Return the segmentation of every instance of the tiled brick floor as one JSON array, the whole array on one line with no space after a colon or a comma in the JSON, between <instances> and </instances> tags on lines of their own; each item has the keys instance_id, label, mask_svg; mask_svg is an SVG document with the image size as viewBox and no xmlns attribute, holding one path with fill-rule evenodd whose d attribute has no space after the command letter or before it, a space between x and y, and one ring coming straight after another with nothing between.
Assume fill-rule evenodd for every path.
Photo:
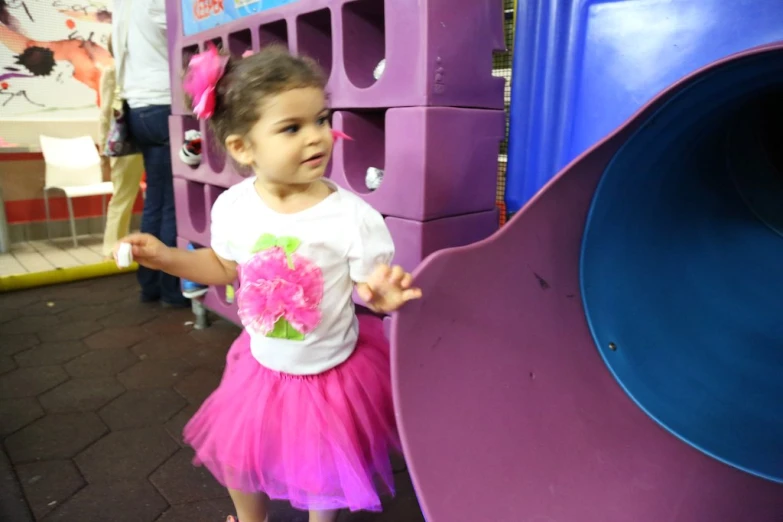
<instances>
[{"instance_id":1,"label":"tiled brick floor","mask_svg":"<svg viewBox=\"0 0 783 522\"><path fill-rule=\"evenodd\" d=\"M11 244L9 253L0 254L0 276L40 272L64 268L83 266L100 262L103 258L102 251L103 233L79 237L79 245L74 248L70 235L50 241L40 241L18 242Z\"/></svg>"},{"instance_id":2,"label":"tiled brick floor","mask_svg":"<svg viewBox=\"0 0 783 522\"><path fill-rule=\"evenodd\" d=\"M189 310L169 310L137 302L134 276L128 275L0 295L0 434L5 452L0 452L0 520L7 522L38 520L49 522L222 522L232 510L227 494L206 471L191 464L192 451L183 445L180 434L183 426L206 396L218 385L226 352L239 329L228 323L217 320L208 330L192 330ZM415 522L423 520L403 464L398 462L398 493L382 514L362 513L342 515L341 522ZM271 522L305 522L307 516L280 503L274 505Z\"/></svg>"}]
</instances>

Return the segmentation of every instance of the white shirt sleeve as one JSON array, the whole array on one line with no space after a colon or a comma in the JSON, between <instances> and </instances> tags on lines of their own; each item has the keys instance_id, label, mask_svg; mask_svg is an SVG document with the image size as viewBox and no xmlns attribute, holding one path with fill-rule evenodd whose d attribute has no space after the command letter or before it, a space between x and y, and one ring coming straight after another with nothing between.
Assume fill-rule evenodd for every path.
<instances>
[{"instance_id":1,"label":"white shirt sleeve","mask_svg":"<svg viewBox=\"0 0 783 522\"><path fill-rule=\"evenodd\" d=\"M350 275L352 280L357 283L365 282L379 264L390 264L395 252L394 242L381 214L369 207L361 214L355 236L348 253Z\"/></svg>"},{"instance_id":2,"label":"white shirt sleeve","mask_svg":"<svg viewBox=\"0 0 783 522\"><path fill-rule=\"evenodd\" d=\"M165 0L151 0L149 3L149 15L152 21L161 29L166 30L167 26Z\"/></svg>"},{"instance_id":3,"label":"white shirt sleeve","mask_svg":"<svg viewBox=\"0 0 783 522\"><path fill-rule=\"evenodd\" d=\"M227 196L229 192L225 192L216 199L211 210L211 222L210 226L211 240L211 247L218 256L229 261L236 261L230 247L231 219L234 210L232 208L231 199Z\"/></svg>"}]
</instances>

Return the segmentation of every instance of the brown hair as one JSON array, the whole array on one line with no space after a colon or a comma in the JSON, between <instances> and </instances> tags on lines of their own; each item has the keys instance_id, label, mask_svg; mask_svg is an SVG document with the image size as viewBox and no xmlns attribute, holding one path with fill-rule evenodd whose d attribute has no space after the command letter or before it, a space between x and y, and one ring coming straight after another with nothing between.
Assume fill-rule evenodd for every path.
<instances>
[{"instance_id":1,"label":"brown hair","mask_svg":"<svg viewBox=\"0 0 783 522\"><path fill-rule=\"evenodd\" d=\"M286 47L279 45L264 47L260 52L241 58L229 57L224 73L216 87L215 106L213 114L208 122L219 143L224 144L227 137L233 134L243 136L247 134L260 117L260 109L264 98L293 89L312 87L324 89L326 84L326 76L316 62L310 58L292 56Z\"/></svg>"}]
</instances>

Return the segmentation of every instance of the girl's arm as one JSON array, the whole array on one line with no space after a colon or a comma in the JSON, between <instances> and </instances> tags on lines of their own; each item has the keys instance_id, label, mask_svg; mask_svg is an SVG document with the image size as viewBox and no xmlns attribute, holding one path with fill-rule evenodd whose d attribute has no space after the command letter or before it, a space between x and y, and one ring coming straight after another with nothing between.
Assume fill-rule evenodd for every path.
<instances>
[{"instance_id":1,"label":"girl's arm","mask_svg":"<svg viewBox=\"0 0 783 522\"><path fill-rule=\"evenodd\" d=\"M190 251L175 248L167 247L168 251L166 255L167 261L165 267L161 268L164 272L198 283L206 285L225 285L233 283L237 277L237 266L235 262L223 259L216 254L212 248L202 248Z\"/></svg>"},{"instance_id":2,"label":"girl's arm","mask_svg":"<svg viewBox=\"0 0 783 522\"><path fill-rule=\"evenodd\" d=\"M178 277L206 285L227 285L235 281L237 276L237 266L235 262L223 259L210 248L202 248L191 251L168 247L150 234L131 234L120 241L131 244L133 259L147 268L160 270Z\"/></svg>"},{"instance_id":3,"label":"girl's arm","mask_svg":"<svg viewBox=\"0 0 783 522\"><path fill-rule=\"evenodd\" d=\"M368 206L363 208L357 219L356 235L348 253L349 273L354 282L357 293L369 309L377 313L390 313L397 310L407 301L421 297L421 290L412 286L413 280L411 274L407 273L399 266L389 267L395 253L393 240L381 214Z\"/></svg>"}]
</instances>

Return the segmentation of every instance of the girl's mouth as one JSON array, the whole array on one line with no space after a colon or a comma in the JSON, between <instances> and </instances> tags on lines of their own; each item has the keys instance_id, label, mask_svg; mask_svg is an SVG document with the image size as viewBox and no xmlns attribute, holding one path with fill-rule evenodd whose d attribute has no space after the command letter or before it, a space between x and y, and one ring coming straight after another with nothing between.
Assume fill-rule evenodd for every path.
<instances>
[{"instance_id":1,"label":"girl's mouth","mask_svg":"<svg viewBox=\"0 0 783 522\"><path fill-rule=\"evenodd\" d=\"M306 165L313 167L319 166L323 161L325 157L325 153L318 153L313 155L304 161L302 162Z\"/></svg>"}]
</instances>

